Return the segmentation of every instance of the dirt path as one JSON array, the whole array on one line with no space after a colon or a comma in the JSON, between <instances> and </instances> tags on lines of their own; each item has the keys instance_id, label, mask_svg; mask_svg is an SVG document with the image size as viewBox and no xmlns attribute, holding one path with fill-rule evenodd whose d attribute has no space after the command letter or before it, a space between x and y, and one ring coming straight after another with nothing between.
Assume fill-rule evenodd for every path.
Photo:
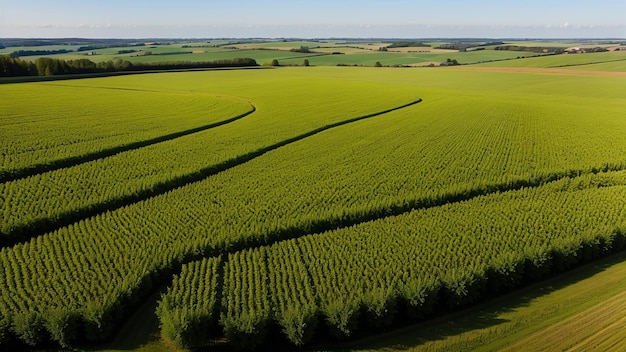
<instances>
[{"instance_id":1,"label":"dirt path","mask_svg":"<svg viewBox=\"0 0 626 352\"><path fill-rule=\"evenodd\" d=\"M489 72L501 72L524 73L554 74L573 75L585 75L611 77L626 77L626 72L600 71L580 70L560 68L544 68L514 67L490 67L468 66L455 66L446 68L450 70L472 71Z\"/></svg>"}]
</instances>

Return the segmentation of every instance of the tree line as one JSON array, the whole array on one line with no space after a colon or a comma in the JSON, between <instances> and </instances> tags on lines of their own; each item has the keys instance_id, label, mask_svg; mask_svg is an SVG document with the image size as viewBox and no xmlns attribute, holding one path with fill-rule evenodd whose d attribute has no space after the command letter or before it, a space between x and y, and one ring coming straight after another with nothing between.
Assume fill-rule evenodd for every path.
<instances>
[{"instance_id":1,"label":"tree line","mask_svg":"<svg viewBox=\"0 0 626 352\"><path fill-rule=\"evenodd\" d=\"M514 45L502 45L500 46L496 46L493 50L508 51L524 51L540 53L546 53L561 54L565 52L565 48L551 47L534 47Z\"/></svg>"},{"instance_id":2,"label":"tree line","mask_svg":"<svg viewBox=\"0 0 626 352\"><path fill-rule=\"evenodd\" d=\"M255 60L250 58L237 58L203 62L167 62L145 63L134 63L126 60L118 59L95 63L87 59L66 60L49 58L39 58L33 62L22 60L18 58L8 56L0 55L0 77L39 76L98 73L132 71L159 70L186 69L227 67L235 67L258 66Z\"/></svg>"},{"instance_id":3,"label":"tree line","mask_svg":"<svg viewBox=\"0 0 626 352\"><path fill-rule=\"evenodd\" d=\"M72 52L72 50L62 49L58 50L19 50L12 52L9 56L13 57L14 58L18 58L24 56L50 55L57 54L62 54Z\"/></svg>"}]
</instances>

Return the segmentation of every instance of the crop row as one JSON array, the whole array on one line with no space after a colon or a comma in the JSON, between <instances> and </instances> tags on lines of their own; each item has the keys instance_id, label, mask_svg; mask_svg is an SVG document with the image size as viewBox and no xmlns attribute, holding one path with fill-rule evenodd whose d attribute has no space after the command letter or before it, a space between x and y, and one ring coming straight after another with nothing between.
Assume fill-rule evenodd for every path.
<instances>
[{"instance_id":1,"label":"crop row","mask_svg":"<svg viewBox=\"0 0 626 352\"><path fill-rule=\"evenodd\" d=\"M3 115L0 121L0 133L3 137L0 147L0 182L56 167L64 167L85 159L89 160L116 152L123 151L125 147L161 139L165 136L178 134L217 123L250 110L249 103L240 100L195 93L174 93L163 91L129 90L73 86L56 86L48 84L15 84L0 86L3 97L0 105Z\"/></svg>"},{"instance_id":2,"label":"crop row","mask_svg":"<svg viewBox=\"0 0 626 352\"><path fill-rule=\"evenodd\" d=\"M219 257L186 264L162 299L158 311L161 321L162 335L186 348L209 345L212 338L225 334L233 344L248 348L261 344L270 329L276 325L288 340L297 346L308 342L320 325L326 324L331 332L341 336L351 335L362 324L378 327L390 324L399 316L421 317L438 308L454 308L517 286L526 281L556 273L626 246L626 172L563 179L540 187L480 197L468 201L409 213L332 231L229 254L224 264Z\"/></svg>"}]
</instances>

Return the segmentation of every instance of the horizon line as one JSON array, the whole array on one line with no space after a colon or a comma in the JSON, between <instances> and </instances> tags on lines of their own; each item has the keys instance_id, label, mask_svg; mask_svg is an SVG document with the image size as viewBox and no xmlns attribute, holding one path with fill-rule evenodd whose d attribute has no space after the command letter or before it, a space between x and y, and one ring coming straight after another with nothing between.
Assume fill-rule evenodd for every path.
<instances>
[{"instance_id":1,"label":"horizon line","mask_svg":"<svg viewBox=\"0 0 626 352\"><path fill-rule=\"evenodd\" d=\"M157 36L152 37L148 36L144 37L140 36L136 37L85 37L63 36L56 37L32 36L24 37L13 36L9 37L0 37L0 40L10 40L14 39L25 40L123 40L127 41L138 40L207 40L229 40L233 39L242 40L287 40L291 41L298 40L345 40L349 39L362 40L456 40L475 40L479 39L494 40L517 40L521 41L534 40L556 41L561 40L580 40L584 41L599 40L626 40L626 37L548 37L498 36L491 37L487 36L470 36L466 37L460 36L423 37L377 36L360 37L356 36L325 36L315 37L295 36L291 37L285 36L234 36L230 37L226 36L208 37L200 36L196 37L180 36L167 37Z\"/></svg>"}]
</instances>

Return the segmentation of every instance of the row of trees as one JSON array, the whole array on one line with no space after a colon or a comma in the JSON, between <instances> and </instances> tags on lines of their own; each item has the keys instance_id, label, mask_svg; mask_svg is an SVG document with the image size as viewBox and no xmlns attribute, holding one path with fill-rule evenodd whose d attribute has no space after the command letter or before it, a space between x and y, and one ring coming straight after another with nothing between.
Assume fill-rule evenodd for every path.
<instances>
[{"instance_id":1,"label":"row of trees","mask_svg":"<svg viewBox=\"0 0 626 352\"><path fill-rule=\"evenodd\" d=\"M62 54L71 52L71 50L64 49L61 49L57 50L18 50L13 52L8 56L15 58L26 56L50 55L57 54Z\"/></svg>"},{"instance_id":2,"label":"row of trees","mask_svg":"<svg viewBox=\"0 0 626 352\"><path fill-rule=\"evenodd\" d=\"M402 41L398 42L394 42L391 44L382 48L395 48L414 47L429 47L432 45L423 42L415 41Z\"/></svg>"},{"instance_id":3,"label":"row of trees","mask_svg":"<svg viewBox=\"0 0 626 352\"><path fill-rule=\"evenodd\" d=\"M281 66L281 65L278 60L279 59L274 59L268 63L266 63L263 65L277 67ZM310 62L308 59L304 59L303 62L302 66L306 66L306 67L310 66Z\"/></svg>"},{"instance_id":4,"label":"row of trees","mask_svg":"<svg viewBox=\"0 0 626 352\"><path fill-rule=\"evenodd\" d=\"M0 77L8 77L31 76L35 76L39 74L39 73L35 64L29 61L25 61L20 59L4 55L0 55Z\"/></svg>"},{"instance_id":5,"label":"row of trees","mask_svg":"<svg viewBox=\"0 0 626 352\"><path fill-rule=\"evenodd\" d=\"M43 76L98 73L132 71L157 70L166 70L208 68L227 67L236 67L259 66L254 59L244 58L225 59L206 62L168 62L146 63L134 63L126 60L118 59L102 62L95 63L88 59L66 60L47 58L39 58L33 63L18 59L5 56L0 56L0 77L37 76Z\"/></svg>"},{"instance_id":6,"label":"row of trees","mask_svg":"<svg viewBox=\"0 0 626 352\"><path fill-rule=\"evenodd\" d=\"M557 47L533 47L529 46L509 45L501 45L494 47L494 50L507 51L522 51L538 53L542 53L561 54L565 52L565 48Z\"/></svg>"}]
</instances>

